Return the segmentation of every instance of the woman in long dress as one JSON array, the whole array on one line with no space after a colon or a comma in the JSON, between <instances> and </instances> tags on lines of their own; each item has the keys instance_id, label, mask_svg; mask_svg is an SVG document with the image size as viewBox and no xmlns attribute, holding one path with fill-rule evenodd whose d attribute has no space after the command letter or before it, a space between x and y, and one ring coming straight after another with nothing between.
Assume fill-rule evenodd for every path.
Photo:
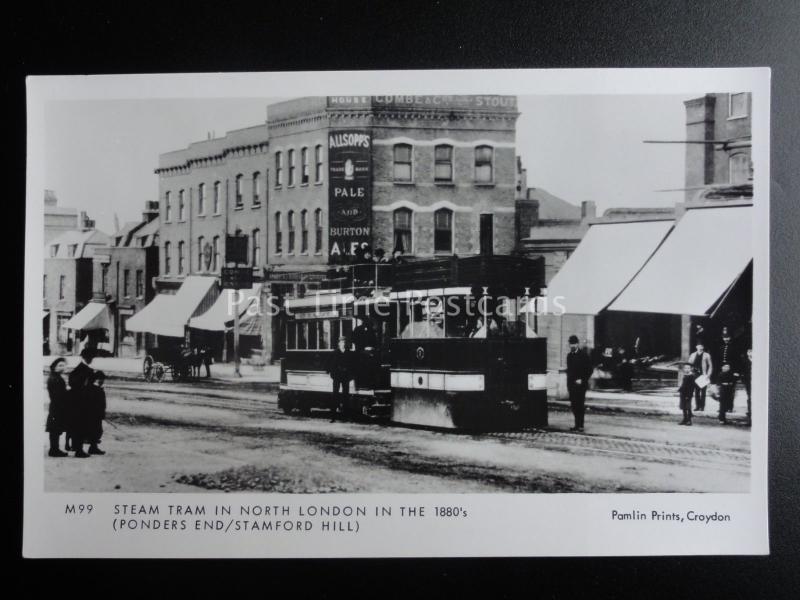
<instances>
[{"instance_id":1,"label":"woman in long dress","mask_svg":"<svg viewBox=\"0 0 800 600\"><path fill-rule=\"evenodd\" d=\"M59 449L59 436L68 429L68 394L66 382L63 376L66 364L64 357L59 357L50 364L50 372L47 382L47 388L50 400L46 425L46 430L49 434L50 448L47 456L54 457L64 457L68 454Z\"/></svg>"}]
</instances>

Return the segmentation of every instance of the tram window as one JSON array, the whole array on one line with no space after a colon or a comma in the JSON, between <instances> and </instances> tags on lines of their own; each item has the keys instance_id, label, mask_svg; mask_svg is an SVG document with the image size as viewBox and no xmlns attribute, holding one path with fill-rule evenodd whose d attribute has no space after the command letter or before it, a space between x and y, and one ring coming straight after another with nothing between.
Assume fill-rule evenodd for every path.
<instances>
[{"instance_id":1,"label":"tram window","mask_svg":"<svg viewBox=\"0 0 800 600\"><path fill-rule=\"evenodd\" d=\"M331 329L331 320L324 320L320 322L319 333L319 349L323 350L330 349Z\"/></svg>"},{"instance_id":2,"label":"tram window","mask_svg":"<svg viewBox=\"0 0 800 600\"><path fill-rule=\"evenodd\" d=\"M303 350L307 349L307 330L306 323L302 322L297 322L297 350Z\"/></svg>"},{"instance_id":3,"label":"tram window","mask_svg":"<svg viewBox=\"0 0 800 600\"><path fill-rule=\"evenodd\" d=\"M345 337L349 342L353 341L352 340L352 336L353 324L351 319L344 319L340 321L341 325L341 336Z\"/></svg>"},{"instance_id":4,"label":"tram window","mask_svg":"<svg viewBox=\"0 0 800 600\"><path fill-rule=\"evenodd\" d=\"M290 322L286 324L287 338L287 350L293 350L297 348L296 343L296 322Z\"/></svg>"},{"instance_id":5,"label":"tram window","mask_svg":"<svg viewBox=\"0 0 800 600\"><path fill-rule=\"evenodd\" d=\"M445 336L443 306L440 298L431 298L419 303L412 303L405 306L406 321L401 330L400 339L418 339L441 338Z\"/></svg>"},{"instance_id":6,"label":"tram window","mask_svg":"<svg viewBox=\"0 0 800 600\"><path fill-rule=\"evenodd\" d=\"M308 349L312 350L317 349L318 335L318 321L312 321L308 323Z\"/></svg>"}]
</instances>

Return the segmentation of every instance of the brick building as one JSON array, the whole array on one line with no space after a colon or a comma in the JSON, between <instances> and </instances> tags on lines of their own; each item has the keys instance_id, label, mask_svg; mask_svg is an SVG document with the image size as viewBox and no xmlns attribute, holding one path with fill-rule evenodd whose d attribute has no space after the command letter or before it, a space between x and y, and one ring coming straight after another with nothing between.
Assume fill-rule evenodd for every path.
<instances>
[{"instance_id":1,"label":"brick building","mask_svg":"<svg viewBox=\"0 0 800 600\"><path fill-rule=\"evenodd\" d=\"M159 272L159 254L158 250L159 232L159 213L158 202L146 202L141 221L127 223L111 237L111 243L108 247L96 249L94 256L94 268L93 295L95 301L107 303L110 321L106 337L109 349L115 356L138 356L144 351L146 334L127 331L125 324L128 318L141 310L151 301L155 294L153 283Z\"/></svg>"},{"instance_id":2,"label":"brick building","mask_svg":"<svg viewBox=\"0 0 800 600\"><path fill-rule=\"evenodd\" d=\"M159 292L174 293L189 275L217 276L225 262L224 237L238 230L250 239L249 261L264 300L270 292L295 293L300 285L313 287L331 264L348 263L362 246L384 249L387 256L398 250L409 259L439 255L510 254L517 249L515 213L516 188L522 185L515 152L516 98L509 96L343 96L299 98L270 105L266 124L229 132L224 137L205 140L159 156L160 252ZM279 350L280 328L265 315L260 334L267 359Z\"/></svg>"},{"instance_id":3,"label":"brick building","mask_svg":"<svg viewBox=\"0 0 800 600\"><path fill-rule=\"evenodd\" d=\"M686 201L696 200L708 187L733 186L751 186L753 177L751 154L752 97L751 93L708 94L685 102L686 122Z\"/></svg>"},{"instance_id":4,"label":"brick building","mask_svg":"<svg viewBox=\"0 0 800 600\"><path fill-rule=\"evenodd\" d=\"M66 231L51 240L45 247L45 255L43 289L44 305L43 321L44 351L51 354L63 354L78 353L81 339L75 331L64 327L92 298L93 278L93 257L96 250L109 244L109 236L95 229Z\"/></svg>"}]
</instances>

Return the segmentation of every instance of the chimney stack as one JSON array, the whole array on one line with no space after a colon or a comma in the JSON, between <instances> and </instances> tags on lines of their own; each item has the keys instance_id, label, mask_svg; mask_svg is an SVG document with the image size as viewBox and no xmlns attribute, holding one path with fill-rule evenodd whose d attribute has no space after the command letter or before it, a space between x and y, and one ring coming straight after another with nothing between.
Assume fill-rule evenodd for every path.
<instances>
[{"instance_id":1,"label":"chimney stack","mask_svg":"<svg viewBox=\"0 0 800 600\"><path fill-rule=\"evenodd\" d=\"M159 205L158 201L146 201L144 210L142 213L142 220L148 223L159 217Z\"/></svg>"},{"instance_id":2,"label":"chimney stack","mask_svg":"<svg viewBox=\"0 0 800 600\"><path fill-rule=\"evenodd\" d=\"M593 201L582 201L581 206L581 217L582 221L596 218L596 203Z\"/></svg>"}]
</instances>

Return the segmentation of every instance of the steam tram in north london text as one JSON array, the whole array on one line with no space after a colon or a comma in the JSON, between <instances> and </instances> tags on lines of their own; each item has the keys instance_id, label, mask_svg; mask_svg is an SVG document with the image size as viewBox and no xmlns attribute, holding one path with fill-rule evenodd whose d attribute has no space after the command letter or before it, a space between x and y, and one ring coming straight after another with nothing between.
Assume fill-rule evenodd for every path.
<instances>
[{"instance_id":1,"label":"steam tram in north london text","mask_svg":"<svg viewBox=\"0 0 800 600\"><path fill-rule=\"evenodd\" d=\"M285 412L308 414L314 409L332 409L334 401L328 363L339 338L344 336L353 349L353 380L350 385L348 415L355 417L383 417L397 423L450 429L490 431L546 426L548 417L546 391L546 339L535 335L535 300L543 280L543 261L507 256L478 256L465 258L451 257L403 264L353 265L339 270L340 279L329 278L335 288L318 290L303 297L287 299L283 304L286 352L281 364L279 407Z\"/></svg>"}]
</instances>

